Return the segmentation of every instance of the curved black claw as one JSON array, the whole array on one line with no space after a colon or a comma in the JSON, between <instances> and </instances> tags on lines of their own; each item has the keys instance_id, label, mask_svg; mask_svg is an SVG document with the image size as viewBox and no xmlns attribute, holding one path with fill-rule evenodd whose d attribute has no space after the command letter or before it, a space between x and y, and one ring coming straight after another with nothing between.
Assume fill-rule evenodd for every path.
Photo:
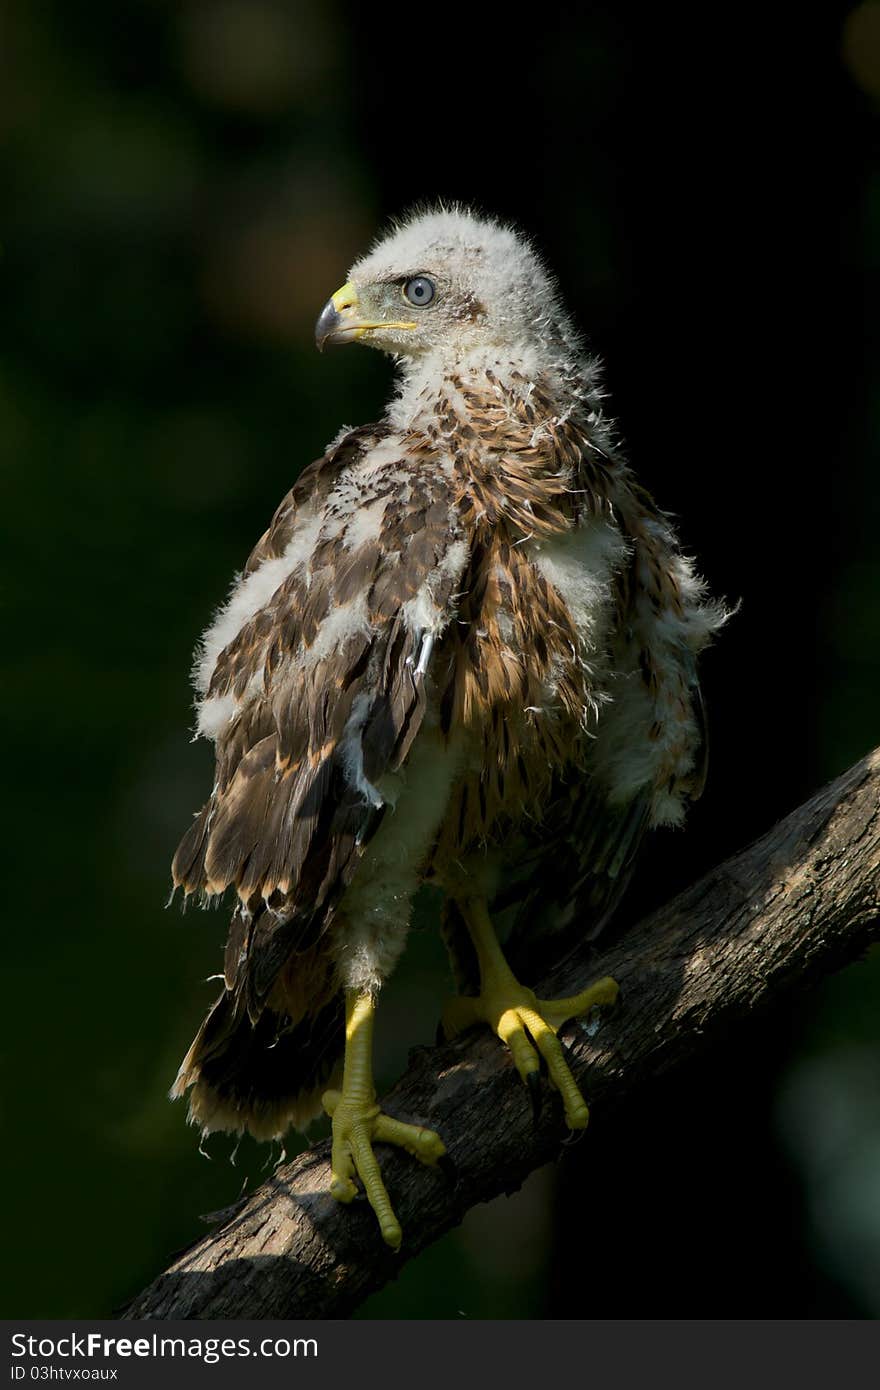
<instances>
[{"instance_id":1,"label":"curved black claw","mask_svg":"<svg viewBox=\"0 0 880 1390\"><path fill-rule=\"evenodd\" d=\"M543 1096L540 1075L538 1071L528 1073L526 1077L532 1109L533 1122L536 1127L539 1123L541 1117L543 1102Z\"/></svg>"},{"instance_id":2,"label":"curved black claw","mask_svg":"<svg viewBox=\"0 0 880 1390\"><path fill-rule=\"evenodd\" d=\"M436 1160L436 1166L442 1173L448 1182L453 1186L457 1185L459 1176L457 1167L449 1154L445 1154Z\"/></svg>"},{"instance_id":3,"label":"curved black claw","mask_svg":"<svg viewBox=\"0 0 880 1390\"><path fill-rule=\"evenodd\" d=\"M580 1142L585 1136L587 1130L584 1129L570 1131L569 1135L561 1141L561 1147L570 1147Z\"/></svg>"}]
</instances>

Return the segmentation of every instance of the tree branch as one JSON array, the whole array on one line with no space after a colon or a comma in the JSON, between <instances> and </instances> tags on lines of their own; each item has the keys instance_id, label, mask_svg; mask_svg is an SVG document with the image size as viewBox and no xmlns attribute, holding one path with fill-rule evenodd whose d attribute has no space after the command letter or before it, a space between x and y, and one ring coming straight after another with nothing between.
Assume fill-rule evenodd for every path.
<instances>
[{"instance_id":1,"label":"tree branch","mask_svg":"<svg viewBox=\"0 0 880 1390\"><path fill-rule=\"evenodd\" d=\"M591 1038L577 1022L563 1030L575 1072L601 1125L610 1103L674 1066L790 987L821 977L862 954L877 934L880 905L880 748L743 851L719 867L601 953L585 946L554 971L538 993L567 994L600 974L611 974L621 983L622 1003ZM344 1208L329 1197L329 1143L325 1141L279 1169L217 1230L187 1251L128 1307L128 1318L341 1318L398 1272L402 1263L457 1223L471 1206L517 1188L530 1171L557 1155L564 1130L559 1099L548 1095L539 1125L534 1128L528 1098L506 1052L487 1031L474 1031L445 1046L415 1050L407 1073L382 1102L388 1113L438 1129L458 1170L458 1184L389 1147L381 1146L382 1171L404 1230L404 1249L396 1256L380 1241L374 1217L364 1203Z\"/></svg>"}]
</instances>

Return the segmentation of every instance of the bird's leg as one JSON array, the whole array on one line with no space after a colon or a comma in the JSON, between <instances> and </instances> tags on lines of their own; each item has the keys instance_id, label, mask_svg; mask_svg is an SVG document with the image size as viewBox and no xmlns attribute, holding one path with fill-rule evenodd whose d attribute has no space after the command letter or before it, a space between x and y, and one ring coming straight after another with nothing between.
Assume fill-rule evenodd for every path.
<instances>
[{"instance_id":1,"label":"bird's leg","mask_svg":"<svg viewBox=\"0 0 880 1390\"><path fill-rule=\"evenodd\" d=\"M567 1020L585 1014L594 1007L614 1005L619 988L611 977L602 978L578 995L553 1001L541 1000L516 980L501 950L484 899L472 899L457 903L476 951L480 974L480 993L476 998L459 996L450 1000L443 1012L443 1029L450 1038L477 1022L487 1023L509 1049L518 1072L528 1086L536 1118L540 1110L540 1059L545 1061L550 1078L560 1093L568 1126L573 1129L585 1129L589 1116L588 1107L568 1066L556 1032Z\"/></svg>"},{"instance_id":2,"label":"bird's leg","mask_svg":"<svg viewBox=\"0 0 880 1390\"><path fill-rule=\"evenodd\" d=\"M350 1203L358 1193L352 1177L359 1176L370 1204L377 1217L383 1238L395 1251L401 1246L402 1232L391 1205L372 1146L374 1141L384 1141L404 1148L423 1163L434 1165L447 1152L437 1133L425 1128L404 1123L382 1113L376 1101L372 1069L372 1041L375 1001L371 993L351 990L346 992L346 1041L341 1091L329 1090L322 1097L323 1108L332 1118L331 1193L340 1202Z\"/></svg>"}]
</instances>

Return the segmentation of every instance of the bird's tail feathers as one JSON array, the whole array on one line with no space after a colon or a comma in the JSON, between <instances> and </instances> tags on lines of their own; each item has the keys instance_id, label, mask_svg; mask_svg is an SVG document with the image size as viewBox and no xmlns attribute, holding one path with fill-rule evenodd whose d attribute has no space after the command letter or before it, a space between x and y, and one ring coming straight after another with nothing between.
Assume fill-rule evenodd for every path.
<instances>
[{"instance_id":1,"label":"bird's tail feathers","mask_svg":"<svg viewBox=\"0 0 880 1390\"><path fill-rule=\"evenodd\" d=\"M343 998L336 996L319 1006L316 1012L295 1019L266 1007L254 1023L233 992L224 991L214 1004L184 1058L170 1092L172 1100L189 1094L189 1122L206 1134L218 1131L249 1132L259 1140L279 1138L291 1127L302 1129L320 1112L320 1095L332 1084L341 1067L345 1039Z\"/></svg>"}]
</instances>

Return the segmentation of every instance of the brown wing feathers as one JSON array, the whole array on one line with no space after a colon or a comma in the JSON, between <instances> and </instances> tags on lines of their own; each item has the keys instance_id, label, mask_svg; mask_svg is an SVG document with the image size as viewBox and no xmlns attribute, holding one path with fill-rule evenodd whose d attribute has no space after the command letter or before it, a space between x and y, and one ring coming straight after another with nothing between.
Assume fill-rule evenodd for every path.
<instances>
[{"instance_id":1,"label":"brown wing feathers","mask_svg":"<svg viewBox=\"0 0 880 1390\"><path fill-rule=\"evenodd\" d=\"M378 533L354 542L329 493L327 459L313 466L285 501L249 562L248 571L283 554L294 534L297 507L313 514L318 490L325 518L307 563L294 570L219 655L209 686L208 697L232 696L239 701L235 715L217 739L216 787L177 850L173 867L174 881L188 893L218 894L234 886L241 904L232 920L226 963L227 986L235 988L246 960L248 1012L256 1018L291 953L303 949L326 924L383 812L353 779L343 746L348 732L359 738L363 779L370 785L404 759L425 712L423 682L414 676L421 633L402 619L403 606L429 584L432 599L441 609L449 603L454 575L440 570L456 532L452 495L444 496L435 474L424 471L425 458L415 455L376 474L367 501L385 504ZM357 462L377 436L361 431L357 444L337 451L334 473Z\"/></svg>"}]
</instances>

